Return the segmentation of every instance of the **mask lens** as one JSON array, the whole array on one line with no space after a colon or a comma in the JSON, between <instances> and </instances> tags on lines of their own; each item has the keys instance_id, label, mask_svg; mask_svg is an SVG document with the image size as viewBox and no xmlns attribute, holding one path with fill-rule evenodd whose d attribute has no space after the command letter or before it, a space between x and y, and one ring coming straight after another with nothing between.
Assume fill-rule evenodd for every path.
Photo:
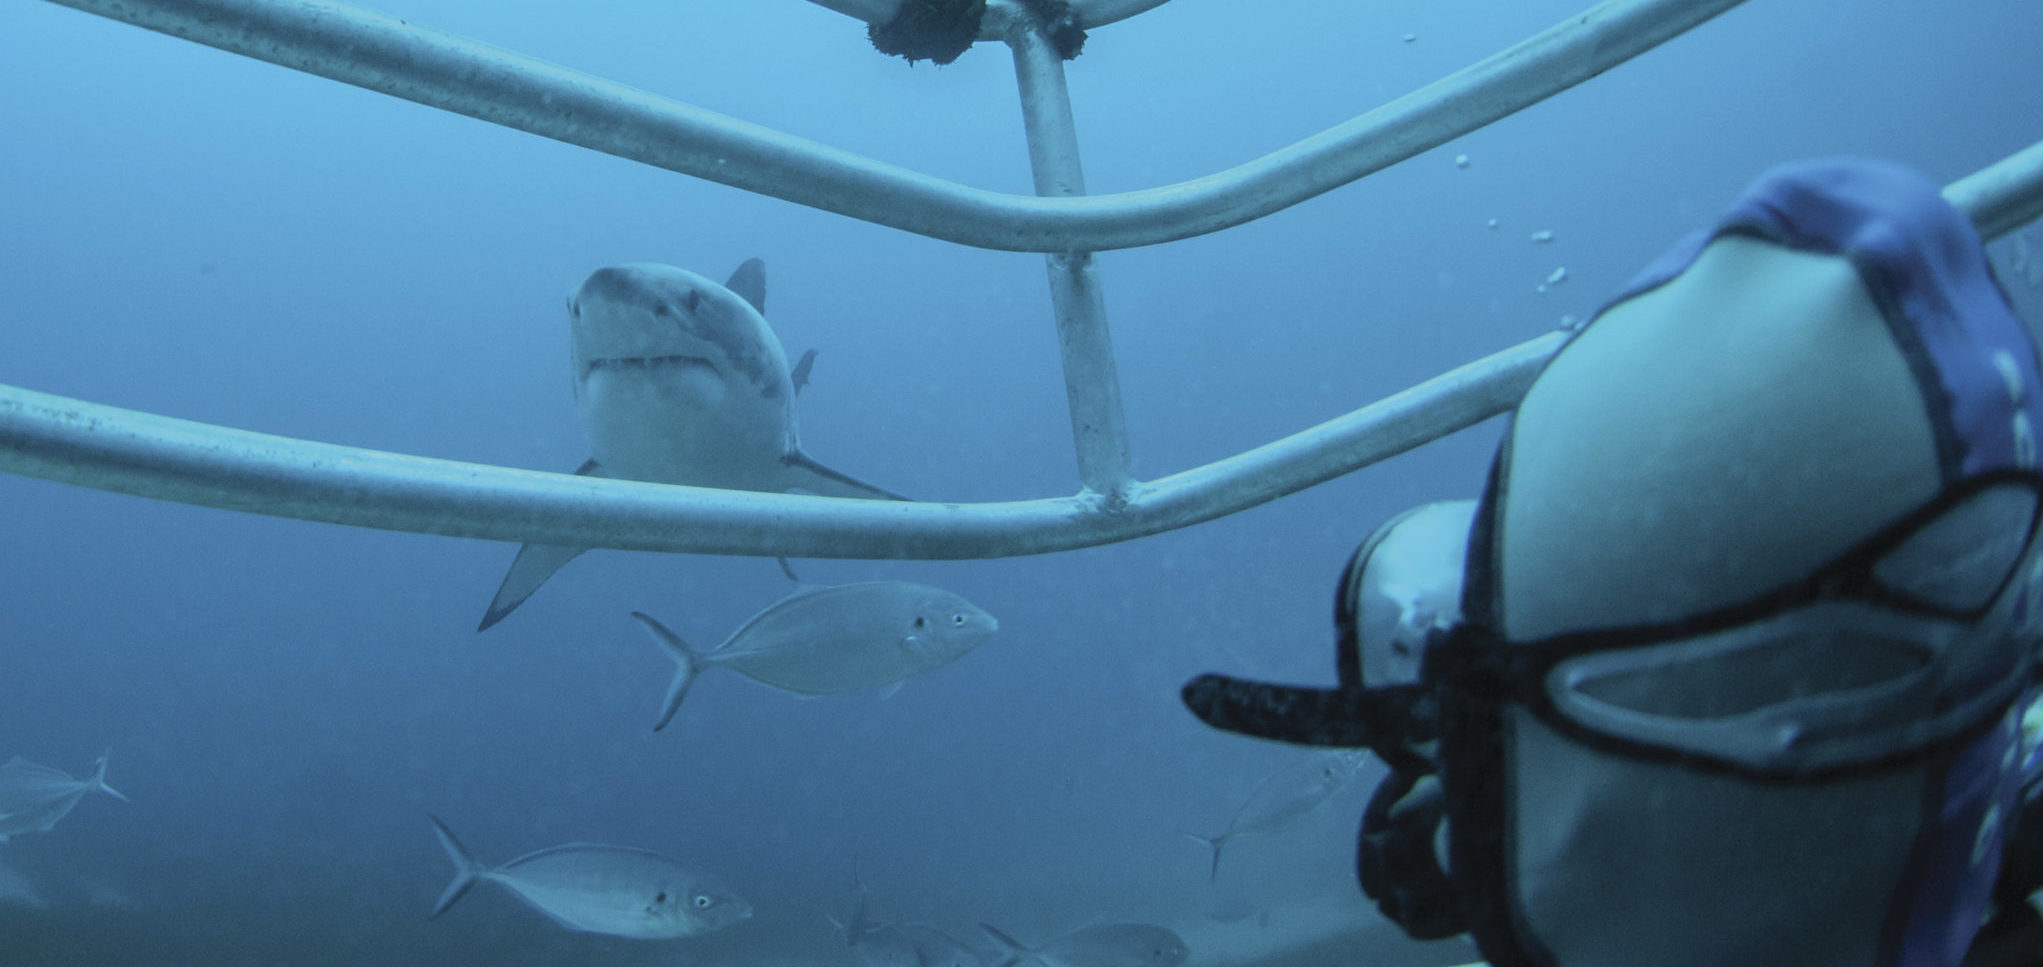
<instances>
[{"instance_id":1,"label":"mask lens","mask_svg":"<svg viewBox=\"0 0 2043 967\"><path fill-rule=\"evenodd\" d=\"M2013 649L1992 647L2006 640L1951 621L1906 615L1854 602L1828 602L1800 608L1771 619L1661 644L1592 652L1557 662L1546 677L1546 690L1556 712L1574 724L1622 741L1759 770L1792 772L1827 768L1900 754L1964 725L1946 712L1972 707L1976 694L1955 694L1946 672ZM1976 685L1955 690L1978 693Z\"/></svg>"},{"instance_id":2,"label":"mask lens","mask_svg":"<svg viewBox=\"0 0 2043 967\"><path fill-rule=\"evenodd\" d=\"M1789 703L1873 687L1920 673L1931 664L1931 655L1911 642L1859 638L1839 629L1823 629L1794 640L1748 640L1754 636L1661 647L1633 657L1641 660L1598 669L1592 661L1568 675L1567 686L1584 698L1641 715L1697 721L1723 720L1756 713Z\"/></svg>"}]
</instances>

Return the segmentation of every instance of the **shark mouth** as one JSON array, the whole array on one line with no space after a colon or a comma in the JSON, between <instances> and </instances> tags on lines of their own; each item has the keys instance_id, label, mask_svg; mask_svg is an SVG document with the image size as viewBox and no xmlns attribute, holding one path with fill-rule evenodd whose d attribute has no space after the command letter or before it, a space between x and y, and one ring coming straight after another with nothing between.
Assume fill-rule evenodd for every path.
<instances>
[{"instance_id":1,"label":"shark mouth","mask_svg":"<svg viewBox=\"0 0 2043 967\"><path fill-rule=\"evenodd\" d=\"M601 371L618 372L649 372L696 367L702 367L718 373L716 365L707 357L686 355L666 355L643 357L604 358L591 360L586 366L585 375Z\"/></svg>"}]
</instances>

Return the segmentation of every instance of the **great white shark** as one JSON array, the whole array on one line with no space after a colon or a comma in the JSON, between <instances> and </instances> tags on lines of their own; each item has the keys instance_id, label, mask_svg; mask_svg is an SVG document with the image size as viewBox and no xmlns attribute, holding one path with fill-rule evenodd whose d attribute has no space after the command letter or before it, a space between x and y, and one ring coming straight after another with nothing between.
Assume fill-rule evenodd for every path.
<instances>
[{"instance_id":1,"label":"great white shark","mask_svg":"<svg viewBox=\"0 0 2043 967\"><path fill-rule=\"evenodd\" d=\"M805 383L812 353L792 375L782 346L764 319L765 271L759 258L741 264L724 285L671 265L642 263L606 267L593 272L567 301L572 331L571 362L575 403L592 456L576 473L653 482L769 492L802 491L825 496L903 500L907 499L826 467L808 456L798 444L794 404L799 380ZM584 548L523 544L477 629L486 630L504 618Z\"/></svg>"}]
</instances>

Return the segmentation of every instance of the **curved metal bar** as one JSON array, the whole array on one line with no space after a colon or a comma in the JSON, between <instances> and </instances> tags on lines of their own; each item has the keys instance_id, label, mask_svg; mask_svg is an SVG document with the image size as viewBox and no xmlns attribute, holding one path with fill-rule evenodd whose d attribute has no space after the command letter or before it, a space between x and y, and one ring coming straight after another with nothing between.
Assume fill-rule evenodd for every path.
<instances>
[{"instance_id":1,"label":"curved metal bar","mask_svg":"<svg viewBox=\"0 0 2043 967\"><path fill-rule=\"evenodd\" d=\"M266 61L606 153L930 237L990 249L1042 252L1099 251L1161 243L1238 225L1307 200L1486 125L1611 68L1743 2L1739 0L1610 0L1464 70L1333 128L1233 169L1179 184L1108 195L1048 198L992 192L937 179L429 28L323 0L51 0L76 8Z\"/></svg>"},{"instance_id":2,"label":"curved metal bar","mask_svg":"<svg viewBox=\"0 0 2043 967\"><path fill-rule=\"evenodd\" d=\"M714 490L509 469L304 441L196 423L0 386L0 470L123 493L267 515L422 533L588 547L768 556L940 559L1007 557L1079 548L1145 536L1237 512L1341 475L1483 420L1512 406L1562 338L1550 334L1462 367L1344 416L1246 453L1134 488L1125 504L1114 506L1091 496L980 504L910 503Z\"/></svg>"}]
</instances>

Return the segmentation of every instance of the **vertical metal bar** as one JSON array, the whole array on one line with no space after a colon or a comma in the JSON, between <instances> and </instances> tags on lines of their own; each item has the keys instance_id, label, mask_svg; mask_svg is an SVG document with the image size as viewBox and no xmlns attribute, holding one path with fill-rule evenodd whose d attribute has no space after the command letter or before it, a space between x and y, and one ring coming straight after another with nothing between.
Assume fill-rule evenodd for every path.
<instances>
[{"instance_id":1,"label":"vertical metal bar","mask_svg":"<svg viewBox=\"0 0 2043 967\"><path fill-rule=\"evenodd\" d=\"M1105 498L1110 506L1124 502L1132 481L1131 462L1116 363L1092 252L1071 251L1047 255L1046 262L1058 333L1081 486ZM1078 196L1085 193L1077 139L1062 62L1032 13L1013 7L1004 8L1009 19L1005 36L1013 54L1036 191L1042 197Z\"/></svg>"}]
</instances>

